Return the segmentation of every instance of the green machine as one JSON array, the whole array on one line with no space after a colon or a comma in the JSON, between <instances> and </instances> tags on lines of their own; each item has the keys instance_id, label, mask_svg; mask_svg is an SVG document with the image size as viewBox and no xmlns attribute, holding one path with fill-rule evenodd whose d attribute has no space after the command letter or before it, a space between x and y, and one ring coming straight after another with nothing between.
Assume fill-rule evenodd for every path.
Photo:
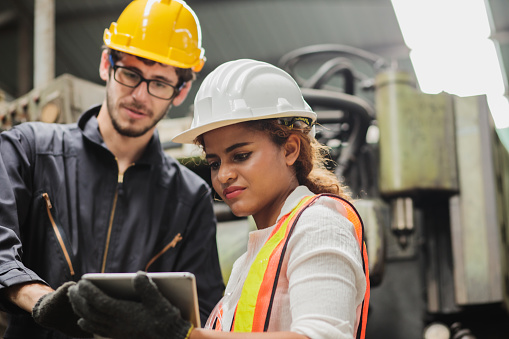
<instances>
[{"instance_id":1,"label":"green machine","mask_svg":"<svg viewBox=\"0 0 509 339\"><path fill-rule=\"evenodd\" d=\"M318 122L323 128L317 134L318 140L331 147L331 169L351 187L358 209L365 223L372 284L367 338L436 338L437 328L444 330L452 338L499 338L498 334L509 333L509 195L509 171L508 132L495 129L485 96L460 97L444 93L431 95L420 92L411 74L369 52L343 45L313 45L293 51L280 58L279 65L290 73L302 87L304 97L318 114Z\"/></svg>"},{"instance_id":2,"label":"green machine","mask_svg":"<svg viewBox=\"0 0 509 339\"><path fill-rule=\"evenodd\" d=\"M429 95L418 92L407 73L390 71L378 74L376 81L376 97L377 119L380 130L380 192L393 206L391 227L397 236L403 239L412 232L415 216L411 216L415 209L420 209L427 214L434 214L441 226L422 224L431 231L426 235L439 239L450 238L450 248L436 248L428 251L430 267L426 269L427 307L430 312L450 312L458 309L462 306L497 303L507 299L505 281L509 281L507 273L507 226L509 220L506 207L509 197L507 182L509 178L508 154L497 134L484 96L463 98L445 94ZM449 283L440 279L450 279Z\"/></svg>"}]
</instances>

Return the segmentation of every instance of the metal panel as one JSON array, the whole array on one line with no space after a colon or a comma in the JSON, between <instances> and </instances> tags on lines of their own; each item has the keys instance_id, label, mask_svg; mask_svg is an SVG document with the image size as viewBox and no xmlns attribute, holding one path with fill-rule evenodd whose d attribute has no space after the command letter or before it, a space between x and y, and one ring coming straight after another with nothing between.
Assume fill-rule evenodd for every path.
<instances>
[{"instance_id":1,"label":"metal panel","mask_svg":"<svg viewBox=\"0 0 509 339\"><path fill-rule=\"evenodd\" d=\"M500 242L500 227L497 215L497 193L495 187L494 148L494 128L490 113L487 107L486 98L482 97L455 98L456 124L456 136L460 195L450 198L451 227L454 267L455 292L456 302L460 305L495 302L502 301L502 288Z\"/></svg>"},{"instance_id":2,"label":"metal panel","mask_svg":"<svg viewBox=\"0 0 509 339\"><path fill-rule=\"evenodd\" d=\"M384 201L377 199L363 199L354 201L354 205L361 217L364 225L365 230L366 246L368 254L371 286L374 287L381 283L384 273L386 250L385 232L386 227L384 226L389 224L389 206Z\"/></svg>"},{"instance_id":3,"label":"metal panel","mask_svg":"<svg viewBox=\"0 0 509 339\"><path fill-rule=\"evenodd\" d=\"M498 218L501 229L500 230L501 260L504 299L506 309L509 309L509 207L509 143L504 146L503 137L507 137L509 142L509 127L504 130L500 130L495 137L494 145L495 151L494 155L495 161L495 173L496 180L495 184L497 191L497 206Z\"/></svg>"},{"instance_id":4,"label":"metal panel","mask_svg":"<svg viewBox=\"0 0 509 339\"><path fill-rule=\"evenodd\" d=\"M447 94L429 95L418 92L412 84L411 76L405 73L389 71L378 75L376 81L377 85L376 100L377 115L380 131L380 190L382 194L391 195L411 195L420 190L439 190L456 191L458 187L456 171L454 132L454 122L451 97Z\"/></svg>"}]
</instances>

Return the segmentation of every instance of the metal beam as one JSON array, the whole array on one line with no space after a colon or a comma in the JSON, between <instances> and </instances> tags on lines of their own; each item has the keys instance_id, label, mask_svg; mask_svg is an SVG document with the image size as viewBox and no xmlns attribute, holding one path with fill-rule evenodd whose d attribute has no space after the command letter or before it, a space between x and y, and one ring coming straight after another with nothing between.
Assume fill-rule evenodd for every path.
<instances>
[{"instance_id":1,"label":"metal beam","mask_svg":"<svg viewBox=\"0 0 509 339\"><path fill-rule=\"evenodd\" d=\"M35 0L34 31L34 87L38 87L43 86L55 77L55 0Z\"/></svg>"}]
</instances>

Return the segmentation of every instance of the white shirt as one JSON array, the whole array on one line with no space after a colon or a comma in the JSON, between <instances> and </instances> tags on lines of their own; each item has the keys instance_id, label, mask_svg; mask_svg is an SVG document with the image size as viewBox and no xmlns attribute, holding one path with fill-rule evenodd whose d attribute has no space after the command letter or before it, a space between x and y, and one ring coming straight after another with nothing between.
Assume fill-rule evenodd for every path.
<instances>
[{"instance_id":1,"label":"white shirt","mask_svg":"<svg viewBox=\"0 0 509 339\"><path fill-rule=\"evenodd\" d=\"M366 283L360 250L353 225L334 206L339 203L331 198L323 197L303 212L294 229L289 241L276 291L268 331L293 331L313 339L330 338L353 338L356 319L356 309L363 299L366 287ZM270 235L275 225L268 228L250 232L247 251L235 262L222 300L223 314L223 328L229 331L237 302L240 298L242 288L252 262ZM299 186L288 197L279 215L278 220L292 210L304 196L314 194L304 186Z\"/></svg>"}]
</instances>

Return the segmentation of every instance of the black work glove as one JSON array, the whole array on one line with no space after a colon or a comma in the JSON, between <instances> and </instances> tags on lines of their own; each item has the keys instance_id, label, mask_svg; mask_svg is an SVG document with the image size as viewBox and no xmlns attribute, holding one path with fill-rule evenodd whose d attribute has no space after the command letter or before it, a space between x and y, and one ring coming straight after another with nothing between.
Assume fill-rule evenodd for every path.
<instances>
[{"instance_id":1,"label":"black work glove","mask_svg":"<svg viewBox=\"0 0 509 339\"><path fill-rule=\"evenodd\" d=\"M77 338L91 338L93 335L82 330L77 323L79 318L73 311L70 301L67 295L68 289L77 283L71 281L65 283L54 291L42 296L35 305L32 311L32 316L36 323L46 328L57 330L69 336Z\"/></svg>"},{"instance_id":2,"label":"black work glove","mask_svg":"<svg viewBox=\"0 0 509 339\"><path fill-rule=\"evenodd\" d=\"M111 338L184 339L188 337L193 327L191 323L180 316L180 310L171 304L159 291L154 283L145 273L139 271L133 281L133 286L141 302L115 299L106 294L89 281L81 280L74 286L69 289L69 297L75 312L82 318L78 322L82 329L103 336Z\"/></svg>"}]
</instances>

